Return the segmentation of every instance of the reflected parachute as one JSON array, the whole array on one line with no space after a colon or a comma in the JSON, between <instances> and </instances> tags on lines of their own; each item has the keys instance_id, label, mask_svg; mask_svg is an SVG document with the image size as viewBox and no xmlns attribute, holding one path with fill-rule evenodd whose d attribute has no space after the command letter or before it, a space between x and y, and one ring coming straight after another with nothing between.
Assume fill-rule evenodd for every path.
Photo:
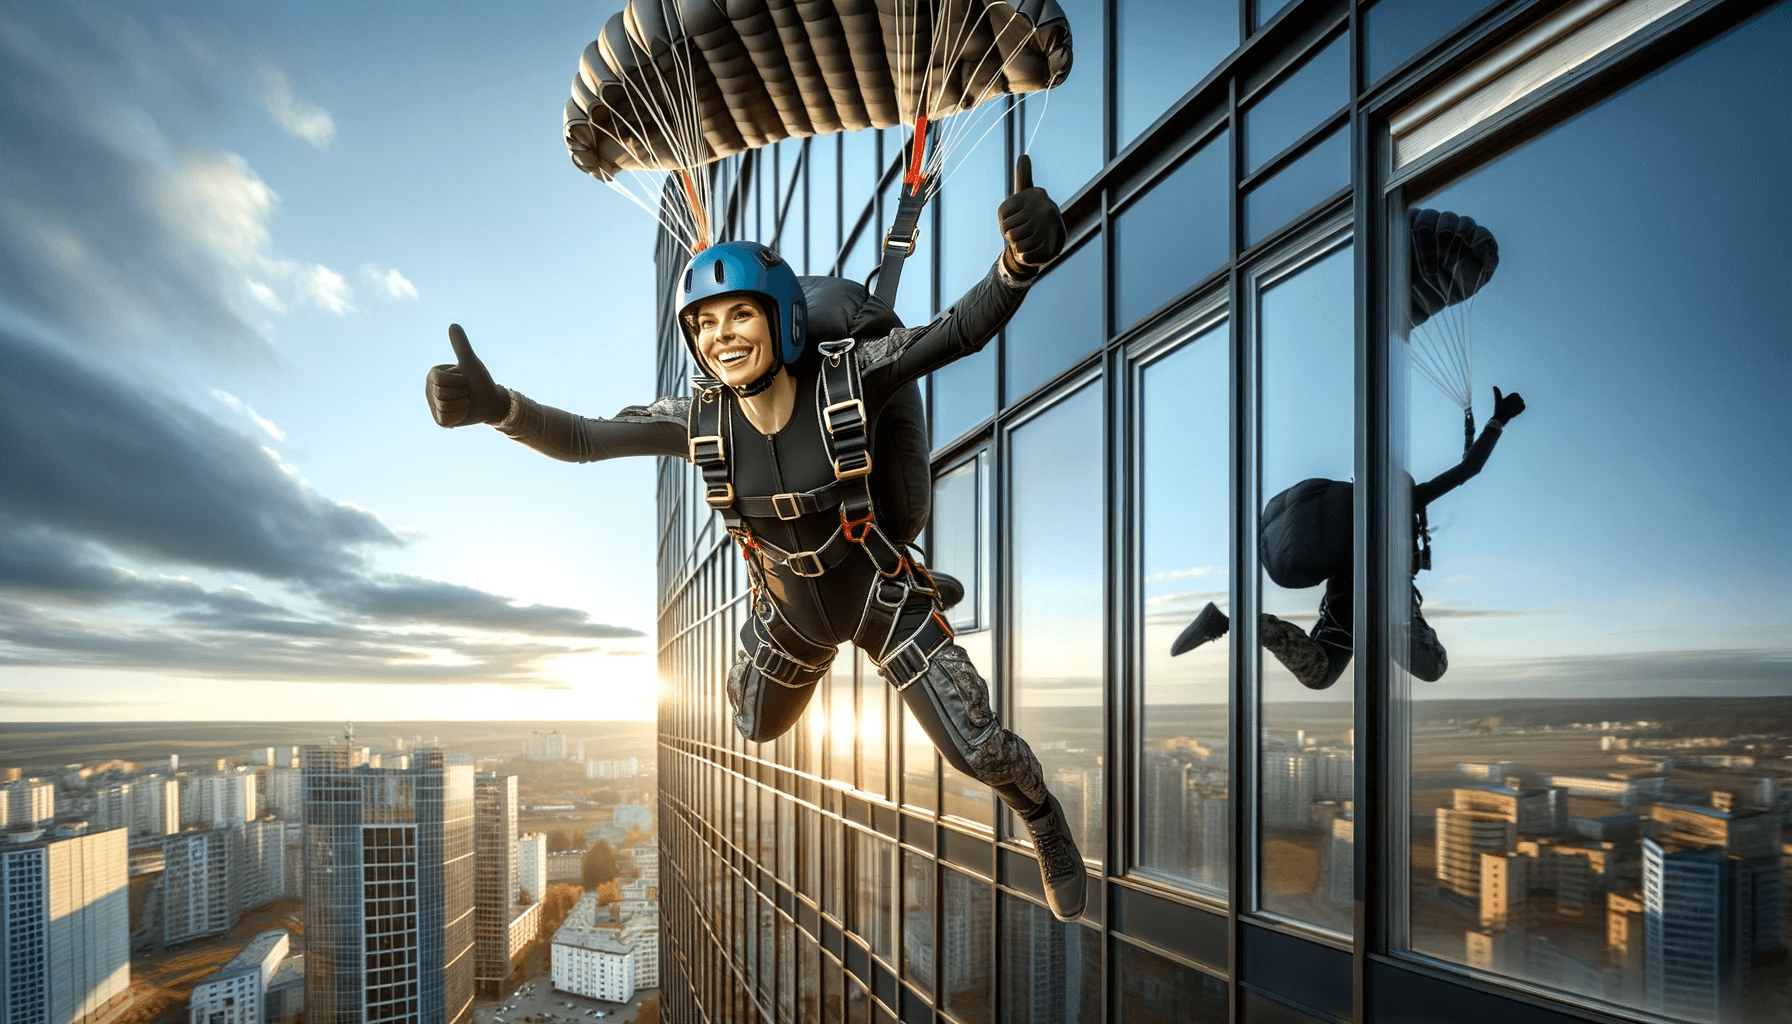
<instances>
[{"instance_id":1,"label":"reflected parachute","mask_svg":"<svg viewBox=\"0 0 1792 1024\"><path fill-rule=\"evenodd\" d=\"M999 122L1001 104L981 105L994 97L1050 89L1071 71L1071 37L1067 19L1055 0L630 0L585 50L564 111L564 138L573 162L652 214L693 253L711 242L709 176L699 170L719 159L787 139L872 128L906 126L911 163L905 180L916 193L932 186L951 151ZM661 204L662 173L672 173L676 203Z\"/></svg>"},{"instance_id":2,"label":"reflected parachute","mask_svg":"<svg viewBox=\"0 0 1792 1024\"><path fill-rule=\"evenodd\" d=\"M1474 296L1491 280L1499 264L1499 245L1491 232L1471 218L1446 211L1415 209L1409 215L1411 250L1408 322L1413 366L1464 412L1465 452L1474 441L1472 308Z\"/></svg>"}]
</instances>

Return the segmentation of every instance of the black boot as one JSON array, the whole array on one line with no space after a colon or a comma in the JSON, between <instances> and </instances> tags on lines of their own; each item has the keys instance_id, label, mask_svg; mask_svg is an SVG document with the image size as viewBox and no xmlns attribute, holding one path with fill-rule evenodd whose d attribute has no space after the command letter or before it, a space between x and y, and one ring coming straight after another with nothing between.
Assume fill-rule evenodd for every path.
<instances>
[{"instance_id":1,"label":"black boot","mask_svg":"<svg viewBox=\"0 0 1792 1024\"><path fill-rule=\"evenodd\" d=\"M1225 635L1229 628L1229 618L1210 601L1173 642L1170 652L1172 656L1178 656L1203 644Z\"/></svg>"},{"instance_id":2,"label":"black boot","mask_svg":"<svg viewBox=\"0 0 1792 1024\"><path fill-rule=\"evenodd\" d=\"M1086 868L1057 798L1048 794L1048 803L1025 822L1037 852L1047 903L1055 917L1062 922L1072 922L1079 919L1085 907L1087 880Z\"/></svg>"},{"instance_id":3,"label":"black boot","mask_svg":"<svg viewBox=\"0 0 1792 1024\"><path fill-rule=\"evenodd\" d=\"M1292 674L1305 686L1312 689L1321 689L1331 684L1326 679L1330 666L1326 649L1316 642L1297 626L1268 613L1261 613L1259 625L1259 640L1262 647L1267 650Z\"/></svg>"}]
</instances>

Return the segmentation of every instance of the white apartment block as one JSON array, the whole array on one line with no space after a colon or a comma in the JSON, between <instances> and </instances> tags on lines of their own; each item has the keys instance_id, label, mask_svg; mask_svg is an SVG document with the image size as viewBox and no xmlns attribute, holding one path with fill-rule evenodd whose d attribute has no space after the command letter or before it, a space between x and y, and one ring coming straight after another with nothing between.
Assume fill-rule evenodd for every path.
<instances>
[{"instance_id":1,"label":"white apartment block","mask_svg":"<svg viewBox=\"0 0 1792 1024\"><path fill-rule=\"evenodd\" d=\"M633 948L619 941L608 931L563 925L556 933L551 950L552 983L555 989L595 999L614 1002L627 1002L634 995L635 953Z\"/></svg>"},{"instance_id":2,"label":"white apartment block","mask_svg":"<svg viewBox=\"0 0 1792 1024\"><path fill-rule=\"evenodd\" d=\"M132 818L129 826L134 836L147 837L171 835L180 832L180 785L178 780L153 776L132 783Z\"/></svg>"},{"instance_id":3,"label":"white apartment block","mask_svg":"<svg viewBox=\"0 0 1792 1024\"><path fill-rule=\"evenodd\" d=\"M659 941L660 921L657 904L651 904L631 914L624 908L625 923L621 931L621 940L633 948L634 954L634 988L639 989L659 988Z\"/></svg>"},{"instance_id":4,"label":"white apartment block","mask_svg":"<svg viewBox=\"0 0 1792 1024\"><path fill-rule=\"evenodd\" d=\"M289 952L289 935L283 928L258 934L234 957L215 972L200 981L193 990L190 1000L190 1024L263 1024L268 983Z\"/></svg>"},{"instance_id":5,"label":"white apartment block","mask_svg":"<svg viewBox=\"0 0 1792 1024\"><path fill-rule=\"evenodd\" d=\"M53 783L37 779L23 779L0 785L0 826L28 828L53 821L55 817L55 788Z\"/></svg>"},{"instance_id":6,"label":"white apartment block","mask_svg":"<svg viewBox=\"0 0 1792 1024\"><path fill-rule=\"evenodd\" d=\"M519 890L529 892L538 903L544 895L548 883L547 848L547 837L539 832L522 835L517 841L517 885ZM513 892L513 901L520 895Z\"/></svg>"},{"instance_id":7,"label":"white apartment block","mask_svg":"<svg viewBox=\"0 0 1792 1024\"><path fill-rule=\"evenodd\" d=\"M125 999L130 985L129 952L128 832L117 829L66 838L50 838L0 845L0 1019L10 1024L79 1024L97 1019Z\"/></svg>"},{"instance_id":8,"label":"white apartment block","mask_svg":"<svg viewBox=\"0 0 1792 1024\"><path fill-rule=\"evenodd\" d=\"M640 879L646 881L651 885L658 886L660 877L659 870L659 850L656 842L635 846L629 851L640 872Z\"/></svg>"}]
</instances>

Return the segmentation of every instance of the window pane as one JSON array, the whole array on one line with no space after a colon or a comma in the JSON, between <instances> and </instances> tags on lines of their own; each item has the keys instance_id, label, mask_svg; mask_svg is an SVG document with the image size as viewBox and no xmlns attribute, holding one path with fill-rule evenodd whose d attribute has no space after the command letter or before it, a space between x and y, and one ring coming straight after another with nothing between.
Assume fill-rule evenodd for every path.
<instances>
[{"instance_id":1,"label":"window pane","mask_svg":"<svg viewBox=\"0 0 1792 1024\"><path fill-rule=\"evenodd\" d=\"M1372 84L1435 40L1439 39L1470 16L1488 5L1489 0L1382 0L1363 14L1367 83Z\"/></svg>"},{"instance_id":2,"label":"window pane","mask_svg":"<svg viewBox=\"0 0 1792 1024\"><path fill-rule=\"evenodd\" d=\"M1340 129L1250 192L1245 199L1245 245L1253 245L1350 183L1350 132L1346 129Z\"/></svg>"},{"instance_id":3,"label":"window pane","mask_svg":"<svg viewBox=\"0 0 1792 1024\"><path fill-rule=\"evenodd\" d=\"M943 880L942 997L945 1008L965 1024L989 1024L990 1014L992 897L990 887L950 868L943 868Z\"/></svg>"},{"instance_id":4,"label":"window pane","mask_svg":"<svg viewBox=\"0 0 1792 1024\"><path fill-rule=\"evenodd\" d=\"M993 342L977 353L961 358L931 375L932 391L929 409L931 415L932 443L937 448L961 436L993 415L995 407L995 358L997 347Z\"/></svg>"},{"instance_id":5,"label":"window pane","mask_svg":"<svg viewBox=\"0 0 1792 1024\"><path fill-rule=\"evenodd\" d=\"M1131 1024L1223 1024L1228 1020L1226 982L1116 939L1114 947L1117 962L1119 1019Z\"/></svg>"},{"instance_id":6,"label":"window pane","mask_svg":"<svg viewBox=\"0 0 1792 1024\"><path fill-rule=\"evenodd\" d=\"M1001 1024L1098 1024L1101 1020L1102 980L1100 933L1086 927L1058 922L1046 908L1004 893L1001 897L1003 920L1001 957L1002 981L1000 1016Z\"/></svg>"},{"instance_id":7,"label":"window pane","mask_svg":"<svg viewBox=\"0 0 1792 1024\"><path fill-rule=\"evenodd\" d=\"M904 867L903 895L904 899L902 962L902 975L925 991L932 991L934 971L934 860L906 851L902 854Z\"/></svg>"},{"instance_id":8,"label":"window pane","mask_svg":"<svg viewBox=\"0 0 1792 1024\"><path fill-rule=\"evenodd\" d=\"M848 652L835 658L829 671L829 722L830 776L834 781L850 786L856 785L855 762L857 723L854 687L854 657Z\"/></svg>"},{"instance_id":9,"label":"window pane","mask_svg":"<svg viewBox=\"0 0 1792 1024\"><path fill-rule=\"evenodd\" d=\"M1227 172L1228 138L1223 132L1114 219L1117 272L1115 282L1116 331L1123 330L1220 267L1228 259L1228 224L1229 190Z\"/></svg>"},{"instance_id":10,"label":"window pane","mask_svg":"<svg viewBox=\"0 0 1792 1024\"><path fill-rule=\"evenodd\" d=\"M1009 192L1001 127L956 164L949 164L949 181L934 202L940 209L940 302L949 307L989 272L1003 248L995 211ZM992 415L995 408L995 343L991 343L978 353L963 358L933 374L932 417L933 441L936 446L951 440Z\"/></svg>"},{"instance_id":11,"label":"window pane","mask_svg":"<svg viewBox=\"0 0 1792 1024\"><path fill-rule=\"evenodd\" d=\"M1251 0L1253 11L1253 31L1271 21L1283 8L1287 6L1290 0Z\"/></svg>"},{"instance_id":12,"label":"window pane","mask_svg":"<svg viewBox=\"0 0 1792 1024\"><path fill-rule=\"evenodd\" d=\"M892 962L895 921L896 887L895 846L872 834L855 830L856 893L855 914L852 930L865 940L872 954L887 963Z\"/></svg>"},{"instance_id":13,"label":"window pane","mask_svg":"<svg viewBox=\"0 0 1792 1024\"><path fill-rule=\"evenodd\" d=\"M1238 46L1239 9L1236 0L1121 0L1118 6L1119 78L1119 145L1122 149L1202 79Z\"/></svg>"},{"instance_id":14,"label":"window pane","mask_svg":"<svg viewBox=\"0 0 1792 1024\"><path fill-rule=\"evenodd\" d=\"M932 528L929 535L931 567L958 579L965 589L965 598L946 612L953 630L979 628L980 592L986 555L982 550L980 531L981 477L984 452L937 477L934 488Z\"/></svg>"},{"instance_id":15,"label":"window pane","mask_svg":"<svg viewBox=\"0 0 1792 1024\"><path fill-rule=\"evenodd\" d=\"M1004 402L1015 401L1096 348L1103 339L1101 327L1103 249L1099 236L1083 244L1028 290L1027 297L1006 328Z\"/></svg>"},{"instance_id":16,"label":"window pane","mask_svg":"<svg viewBox=\"0 0 1792 1024\"><path fill-rule=\"evenodd\" d=\"M1059 0L1074 34L1075 62L1069 78L1045 95L1026 95L1022 107L1025 151L1033 156L1034 183L1043 188L1058 202L1063 203L1095 175L1105 163L1103 120L1103 89L1105 46L1103 4L1098 0Z\"/></svg>"},{"instance_id":17,"label":"window pane","mask_svg":"<svg viewBox=\"0 0 1792 1024\"><path fill-rule=\"evenodd\" d=\"M1792 158L1792 138L1778 129L1792 100L1792 8L1782 5L1416 205L1470 217L1496 238L1502 262L1472 303L1445 307L1409 333L1408 465L1417 481L1432 481L1463 458L1463 409L1415 372L1442 332L1473 326L1471 407L1480 430L1491 431L1493 387L1522 392L1531 409L1476 447L1498 440L1481 473L1454 490L1422 482L1408 493L1431 529L1431 571L1417 574L1422 610L1400 590L1394 650L1411 673L1412 946L1434 956L1684 1021L1780 1020L1786 1011L1785 787L1765 750L1792 730L1791 634L1783 614L1792 561L1784 511L1792 481L1782 410L1792 374L1783 304L1788 213L1782 169Z\"/></svg>"},{"instance_id":18,"label":"window pane","mask_svg":"<svg viewBox=\"0 0 1792 1024\"><path fill-rule=\"evenodd\" d=\"M1248 109L1244 115L1245 132L1244 139L1247 172L1253 172L1343 107L1348 100L1348 34L1339 37Z\"/></svg>"},{"instance_id":19,"label":"window pane","mask_svg":"<svg viewBox=\"0 0 1792 1024\"><path fill-rule=\"evenodd\" d=\"M1353 680L1346 647L1321 646L1317 621L1322 607L1347 630L1352 628L1352 511L1348 492L1354 472L1354 417L1353 256L1345 247L1263 292L1260 302L1261 356L1261 487L1265 501L1258 550L1265 551L1261 609L1278 620L1275 628L1257 630L1261 651L1260 900L1264 909L1345 933L1351 929L1351 872L1331 868L1350 863L1349 833L1335 831L1332 821L1350 813L1343 802L1353 800ZM1290 672L1290 664L1305 669L1302 678Z\"/></svg>"},{"instance_id":20,"label":"window pane","mask_svg":"<svg viewBox=\"0 0 1792 1024\"><path fill-rule=\"evenodd\" d=\"M880 132L874 128L842 133L842 232L850 232L872 201L879 175L878 145ZM875 220L867 230L875 231Z\"/></svg>"},{"instance_id":21,"label":"window pane","mask_svg":"<svg viewBox=\"0 0 1792 1024\"><path fill-rule=\"evenodd\" d=\"M903 751L903 779L902 802L909 807L929 812L936 811L938 804L936 789L938 784L937 758L931 741L904 702L898 701L902 709Z\"/></svg>"},{"instance_id":22,"label":"window pane","mask_svg":"<svg viewBox=\"0 0 1792 1024\"><path fill-rule=\"evenodd\" d=\"M855 648L860 680L859 713L857 734L860 751L861 790L880 797L888 797L888 763L890 752L887 730L887 710L890 687L879 674L863 651Z\"/></svg>"},{"instance_id":23,"label":"window pane","mask_svg":"<svg viewBox=\"0 0 1792 1024\"><path fill-rule=\"evenodd\" d=\"M1223 613L1229 608L1228 332L1221 324L1146 367L1141 374L1139 457L1141 576L1138 598L1143 615L1142 750L1138 765L1136 820L1139 865L1215 892L1226 891L1229 841L1229 638L1222 636L1178 657L1171 656L1172 643L1209 603Z\"/></svg>"},{"instance_id":24,"label":"window pane","mask_svg":"<svg viewBox=\"0 0 1792 1024\"><path fill-rule=\"evenodd\" d=\"M800 171L797 166L803 159L805 140L786 139L778 144L780 173L782 177L777 196L783 216L777 239L779 252L801 273L808 273L806 202L806 171ZM803 179L796 182L794 196L790 191L793 177Z\"/></svg>"},{"instance_id":25,"label":"window pane","mask_svg":"<svg viewBox=\"0 0 1792 1024\"><path fill-rule=\"evenodd\" d=\"M840 135L831 135L809 140L808 170L809 190L809 234L808 273L826 274L832 266L840 246L839 223L839 163Z\"/></svg>"},{"instance_id":26,"label":"window pane","mask_svg":"<svg viewBox=\"0 0 1792 1024\"><path fill-rule=\"evenodd\" d=\"M1047 783L1062 805L1083 856L1100 860L1103 842L1102 771L1105 619L1103 613L1104 550L1102 394L1099 383L1088 385L1014 431L1010 442L1011 492L1026 498L1011 505L1011 644L1013 672L1008 725L1029 743L1044 768ZM1017 818L1010 818L1015 835L1027 834Z\"/></svg>"}]
</instances>

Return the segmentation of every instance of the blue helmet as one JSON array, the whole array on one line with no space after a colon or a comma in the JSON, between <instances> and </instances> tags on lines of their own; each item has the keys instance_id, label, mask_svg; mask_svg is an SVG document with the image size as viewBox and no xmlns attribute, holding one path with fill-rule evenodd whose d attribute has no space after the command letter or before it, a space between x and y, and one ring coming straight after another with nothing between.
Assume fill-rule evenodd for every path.
<instances>
[{"instance_id":1,"label":"blue helmet","mask_svg":"<svg viewBox=\"0 0 1792 1024\"><path fill-rule=\"evenodd\" d=\"M696 332L689 316L702 301L742 292L759 298L771 323L774 344L774 365L765 377L744 390L750 394L763 389L783 366L794 363L802 354L806 344L807 309L804 294L795 273L777 252L753 241L732 241L707 247L690 260L681 278L678 320L688 346L699 367L705 366L696 348Z\"/></svg>"}]
</instances>

